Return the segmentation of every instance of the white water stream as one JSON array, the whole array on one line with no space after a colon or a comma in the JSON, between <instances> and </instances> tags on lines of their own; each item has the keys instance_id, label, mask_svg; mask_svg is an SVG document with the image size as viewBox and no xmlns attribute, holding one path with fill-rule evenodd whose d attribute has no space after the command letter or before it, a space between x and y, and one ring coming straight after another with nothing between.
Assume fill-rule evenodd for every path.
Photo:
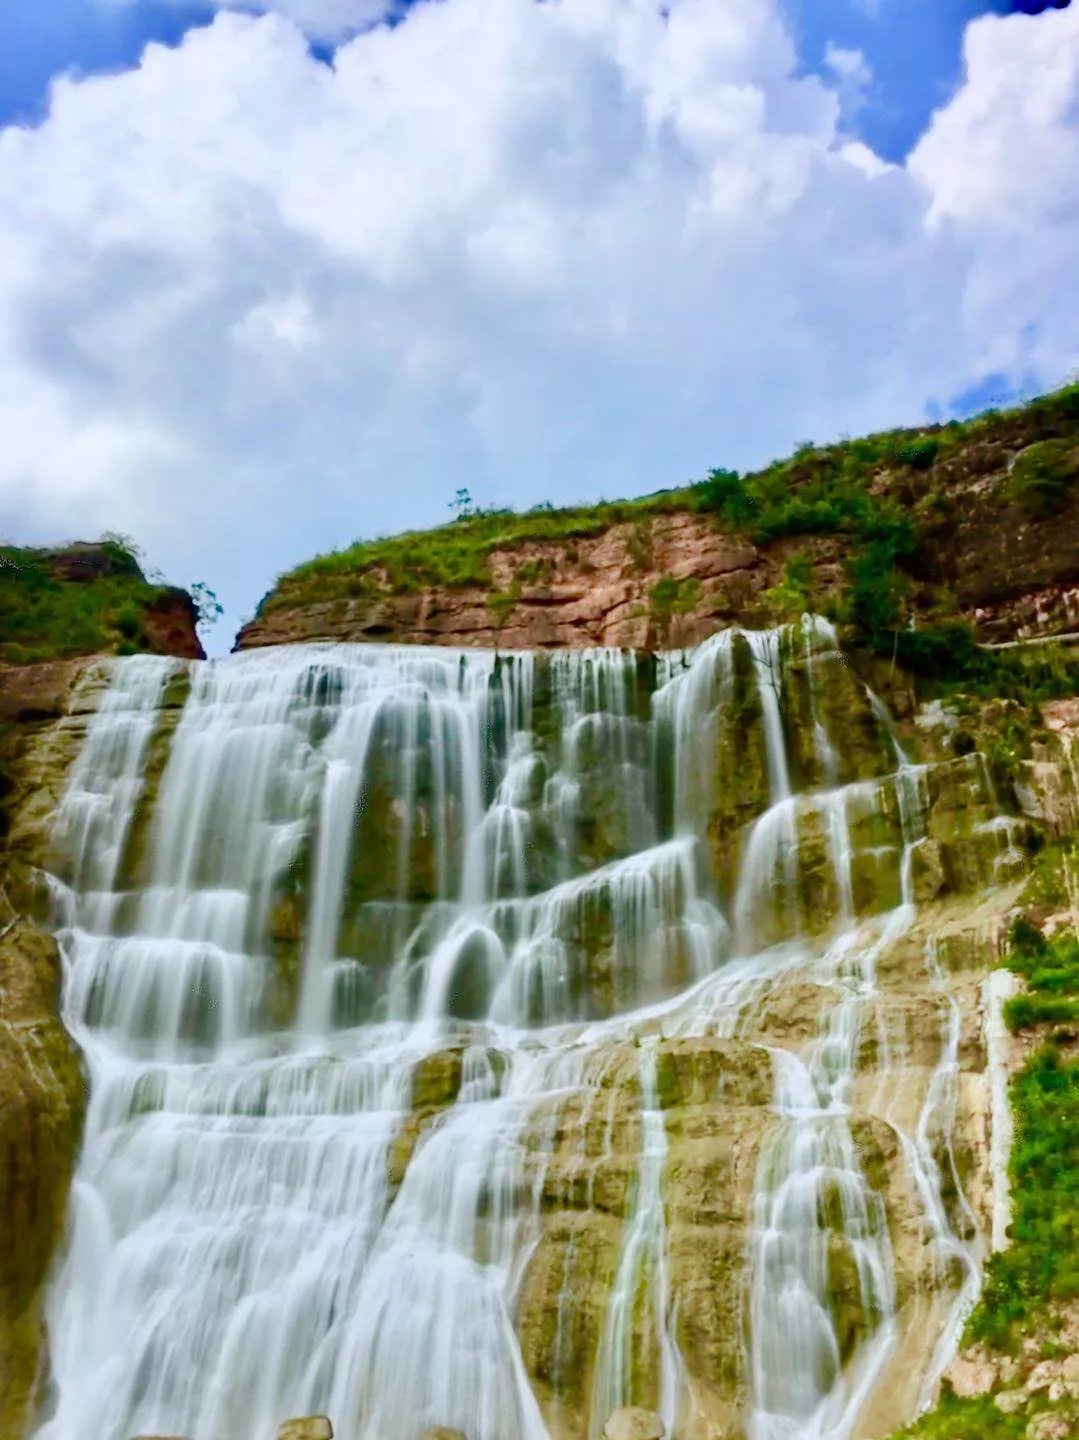
<instances>
[{"instance_id":1,"label":"white water stream","mask_svg":"<svg viewBox=\"0 0 1079 1440\"><path fill-rule=\"evenodd\" d=\"M656 1071L661 1036L740 1036L772 1055L776 1114L762 1123L743 1271L726 1282L747 1294L748 1352L740 1404L750 1440L847 1440L898 1336L893 1257L884 1199L865 1179L850 1122L861 1018L875 994L877 957L912 921L910 775L882 729L880 776L853 775L816 697L817 670L840 663L824 621L787 631L721 634L694 653L649 661L607 650L543 657L387 647L295 647L190 666L190 693L170 738L161 696L182 667L145 656L117 662L56 821L72 860L54 886L66 970L65 1015L88 1059L92 1101L73 1197L70 1248L48 1305L55 1406L41 1440L125 1440L140 1434L259 1440L290 1415L326 1411L342 1440L417 1440L424 1426L458 1426L470 1440L596 1436L617 1404L648 1403L677 1435L695 1385L680 1350L678 1281L669 1259L665 1196L670 1149ZM600 1086L616 1046L636 1046L640 1150L590 1370L590 1401L573 1413L557 1397L578 1285L570 1246L551 1316L553 1395L528 1372L517 1330L523 1287L549 1216L543 1190L562 1102L608 1109L605 1147L612 1145L614 1101ZM938 1161L955 1125L956 1012L945 1002L940 1066L907 1149L932 1233L952 1245ZM708 863L714 801L738 783L714 739L735 709L761 742L764 784L728 878ZM759 1003L796 975L829 997L807 1046L754 1032ZM894 905L855 904L853 812L905 817L871 859L893 873ZM807 833L821 834L831 913L814 939L800 895ZM791 728L806 685L814 755L797 757ZM967 1286L978 1283L973 1253L955 1240ZM638 1364L642 1323L653 1354Z\"/></svg>"}]
</instances>

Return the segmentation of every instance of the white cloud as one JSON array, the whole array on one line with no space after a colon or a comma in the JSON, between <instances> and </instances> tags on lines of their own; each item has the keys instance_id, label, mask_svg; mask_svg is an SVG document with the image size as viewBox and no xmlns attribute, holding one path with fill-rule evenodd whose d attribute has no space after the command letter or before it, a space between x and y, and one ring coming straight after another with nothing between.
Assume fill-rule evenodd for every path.
<instances>
[{"instance_id":1,"label":"white cloud","mask_svg":"<svg viewBox=\"0 0 1079 1440\"><path fill-rule=\"evenodd\" d=\"M229 10L250 14L276 13L292 21L313 40L333 45L401 12L401 0L204 0L157 0L181 10L204 10L206 2L215 10ZM139 6L146 0L97 0L102 6L115 8Z\"/></svg>"},{"instance_id":2,"label":"white cloud","mask_svg":"<svg viewBox=\"0 0 1079 1440\"><path fill-rule=\"evenodd\" d=\"M414 7L401 25L365 32L338 50L333 69L313 61L302 33L284 17L223 14L172 50L152 45L134 72L56 84L47 122L0 135L0 530L28 538L129 529L176 579L207 578L237 612L250 609L278 568L353 537L447 517L446 502L462 483L483 503L532 503L624 494L696 477L710 465L755 463L799 440L913 419L994 369L1051 383L1076 364L1074 252L1079 235L1079 165L1075 164L1079 10L970 26L965 86L935 120L907 167L889 166L841 133L839 84L801 75L775 0L679 0L665 20L654 0L443 0Z\"/></svg>"},{"instance_id":3,"label":"white cloud","mask_svg":"<svg viewBox=\"0 0 1079 1440\"><path fill-rule=\"evenodd\" d=\"M839 93L844 117L852 116L864 106L873 78L873 71L861 50L844 48L830 42L826 46L824 61L826 69L830 72Z\"/></svg>"}]
</instances>

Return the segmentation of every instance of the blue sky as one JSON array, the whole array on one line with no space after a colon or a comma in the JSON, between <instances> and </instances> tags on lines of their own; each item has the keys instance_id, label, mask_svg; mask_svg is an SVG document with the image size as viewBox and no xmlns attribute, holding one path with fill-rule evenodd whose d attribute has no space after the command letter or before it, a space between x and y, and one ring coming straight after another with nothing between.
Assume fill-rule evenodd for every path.
<instances>
[{"instance_id":1,"label":"blue sky","mask_svg":"<svg viewBox=\"0 0 1079 1440\"><path fill-rule=\"evenodd\" d=\"M920 135L932 111L945 103L960 79L961 41L966 24L981 13L1007 14L1013 7L1009 0L785 0L806 66L820 68L829 43L862 51L875 76L864 106L853 119L852 129L886 159L902 159Z\"/></svg>"},{"instance_id":2,"label":"blue sky","mask_svg":"<svg viewBox=\"0 0 1079 1440\"><path fill-rule=\"evenodd\" d=\"M862 50L875 76L865 106L852 118L851 129L887 159L902 159L921 132L932 110L945 102L959 79L961 37L967 21L982 13L1005 13L1020 6L1012 0L784 0L806 68L822 68L828 44ZM175 44L190 27L210 22L214 7L191 1L121 3L111 0L8 0L0 10L0 124L39 120L47 103L48 83L56 73L74 69L82 74L121 69L134 64L147 41Z\"/></svg>"},{"instance_id":3,"label":"blue sky","mask_svg":"<svg viewBox=\"0 0 1079 1440\"><path fill-rule=\"evenodd\" d=\"M4 0L0 15L0 537L31 544L126 531L171 580L210 582L226 605L225 637L285 568L355 538L444 521L461 485L482 505L564 504L636 494L696 479L714 465L757 466L802 442L931 420L1050 388L1079 368L1079 276L1079 6L1026 16L995 0L400 0L396 26L356 31L384 0L248 0L276 14L225 13L228 0Z\"/></svg>"}]
</instances>

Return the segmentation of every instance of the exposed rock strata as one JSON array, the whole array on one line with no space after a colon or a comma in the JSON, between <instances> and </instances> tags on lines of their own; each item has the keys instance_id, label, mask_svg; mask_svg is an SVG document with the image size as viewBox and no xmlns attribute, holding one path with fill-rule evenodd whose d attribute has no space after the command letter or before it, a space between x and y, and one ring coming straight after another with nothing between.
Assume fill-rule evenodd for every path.
<instances>
[{"instance_id":1,"label":"exposed rock strata","mask_svg":"<svg viewBox=\"0 0 1079 1440\"><path fill-rule=\"evenodd\" d=\"M85 1085L79 1055L59 1018L60 961L55 941L35 926L29 916L44 910L38 867L49 861L48 813L59 798L86 727L83 703L74 699L84 666L72 662L0 672L0 725L6 736L8 792L3 801L8 835L0 834L0 1227L5 1239L0 1251L0 1438L21 1440L38 1393L43 1290L64 1225L68 1190L85 1107Z\"/></svg>"},{"instance_id":2,"label":"exposed rock strata","mask_svg":"<svg viewBox=\"0 0 1079 1440\"><path fill-rule=\"evenodd\" d=\"M782 550L766 556L744 539L721 535L706 516L674 514L635 524L617 525L597 537L575 540L572 545L528 544L513 552L495 551L490 558L492 587L378 593L291 608L270 608L239 632L236 649L317 639L435 644L462 647L551 649L600 644L647 650L663 644L690 644L750 613L756 596L780 577ZM690 612L665 618L655 615L650 592L662 576L670 574L678 580L700 581L700 597ZM502 624L488 603L492 589L507 592L521 566L547 571L543 583L522 584ZM647 532L641 560L642 528Z\"/></svg>"},{"instance_id":3,"label":"exposed rock strata","mask_svg":"<svg viewBox=\"0 0 1079 1440\"><path fill-rule=\"evenodd\" d=\"M1023 857L1020 815L996 825L1001 798L977 753L956 754L955 727L942 724L909 727L928 765L921 777L927 833L915 851L914 884L925 909L916 926L877 957L877 990L861 1019L852 1131L866 1174L884 1201L893 1248L903 1344L858 1434L878 1434L912 1414L930 1358L925 1349L959 1280L936 1272L899 1134L913 1134L940 1055L943 1011L953 996L963 1017L957 1058L959 1122L955 1163L981 1229L988 1229L992 1195L980 979L993 963ZM745 1271L753 1184L763 1139L775 1124L770 1048L801 1050L820 1034L836 992L810 964L754 997L752 1027L684 1035L655 1021L642 1025L640 1041L655 1045L656 1085L668 1148L663 1184L671 1292L690 1399L679 1440L726 1440L743 1432L747 1386L743 1295L730 1278ZM641 1147L642 1101L637 1044L597 1047L589 1087L535 1115L523 1175L540 1196L538 1232L520 1283L515 1320L524 1362L554 1433L569 1440L588 1434L591 1372L634 1191ZM1 1204L26 1231L28 1267L4 1282L0 1347L8 1346L13 1414L22 1413L32 1389L42 1281L59 1228L81 1100L77 1063L55 1015L55 948L21 921L2 957L19 1001L10 1018L48 1052L57 1084L44 1087L38 1110L0 1119ZM6 866L20 908L33 908L35 865L51 865L49 823L102 679L100 667L74 664L0 676L0 705L21 731ZM722 791L702 783L712 876L724 888L749 820L767 804L766 756L747 739L760 723L742 653L733 668L733 706L701 731L711 762L738 781ZM412 1076L412 1110L387 1157L392 1191L461 1090L464 1054L484 1034L464 996L460 1041L422 1060ZM1047 730L1020 764L1030 824L1061 834L1075 823L1074 702L1047 709ZM885 910L898 900L896 861L903 836L899 800L860 805L857 789L849 802L858 914ZM829 662L816 697L838 742L838 778L857 787L887 769L860 684L837 662ZM373 789L366 859L347 879L348 940L371 933L398 892L392 796ZM820 810L810 793L798 816L800 913L807 933L825 936L837 915L837 897L822 878ZM576 839L585 868L603 865L621 846L606 799L618 773L600 750L589 763L588 824ZM579 941L582 982L599 1016L614 1008L602 913ZM850 1352L863 1325L849 1253L838 1243L831 1261L842 1345ZM804 706L786 713L793 765L810 791L825 779L807 733L814 717ZM146 817L183 693L182 679L166 695L147 767ZM632 1340L643 1392L657 1403L656 1338L648 1312L641 1310ZM408 906L429 899L434 856L429 835L410 838ZM303 919L297 894L282 897L278 939L283 972L296 964ZM27 1129L56 1138L47 1157L30 1153L34 1207L20 1210ZM145 819L137 819L121 869L133 885L146 880ZM34 1087L25 1044L15 1049L11 1084L20 1094ZM287 974L281 983L281 1024L291 1016ZM0 1437L21 1435L20 1422L4 1417ZM487 1062L498 1073L497 1037L491 1035ZM549 884L540 856L531 888ZM536 725L545 725L541 676ZM963 1225L954 1194L948 1196L955 1225Z\"/></svg>"},{"instance_id":4,"label":"exposed rock strata","mask_svg":"<svg viewBox=\"0 0 1079 1440\"><path fill-rule=\"evenodd\" d=\"M824 534L816 524L759 544L719 526L714 514L696 507L688 491L681 511L677 492L667 492L665 510L610 524L606 530L561 541L523 539L487 555L487 574L481 583L419 587L407 572L393 577L375 564L283 576L236 639L236 649L307 640L374 640L473 647L548 648L598 644L651 648L695 643L724 625L782 620L774 594L794 553L810 561L810 591L817 609L840 596L846 563L858 558L856 543L840 524ZM852 460L851 449L800 452L786 466L782 482L794 496L831 468L851 461L869 495L911 515L917 551L907 562L910 606L916 616L937 617L951 609L971 622L985 642L1004 642L1071 633L1079 628L1079 421L1074 392L971 423L962 441L934 452L936 426L910 438L930 447L927 464ZM1024 499L1017 481L1051 450L1052 489ZM433 547L454 547L452 527L429 536ZM517 517L517 533L527 533L527 517Z\"/></svg>"},{"instance_id":5,"label":"exposed rock strata","mask_svg":"<svg viewBox=\"0 0 1079 1440\"><path fill-rule=\"evenodd\" d=\"M81 1134L86 1095L80 1056L59 1018L60 959L55 941L45 930L49 904L42 877L55 864L51 820L108 677L100 656L0 666L0 1237L0 1440L24 1440L44 1379L40 1366L43 1290L64 1228L69 1182ZM143 614L143 643L150 652L200 659L193 600L184 590L159 590ZM77 544L51 555L54 578L73 585L92 585L97 579L128 573L112 548Z\"/></svg>"}]
</instances>

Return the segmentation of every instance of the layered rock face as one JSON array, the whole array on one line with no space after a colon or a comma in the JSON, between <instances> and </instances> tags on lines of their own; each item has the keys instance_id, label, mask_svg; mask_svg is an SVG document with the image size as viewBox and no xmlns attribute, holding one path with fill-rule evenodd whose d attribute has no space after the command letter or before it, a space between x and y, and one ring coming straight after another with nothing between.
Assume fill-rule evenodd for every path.
<instances>
[{"instance_id":1,"label":"layered rock face","mask_svg":"<svg viewBox=\"0 0 1079 1440\"><path fill-rule=\"evenodd\" d=\"M783 630L719 632L692 654L580 649L549 655L339 645L258 652L206 667L143 656L113 663L63 793L51 808L51 891L67 972L65 1015L86 1056L92 1090L68 1253L51 1295L52 1437L123 1440L134 1434L260 1435L291 1414L328 1414L341 1440L410 1437L442 1425L476 1440L596 1440L614 1411L643 1406L683 1440L875 1436L912 1415L950 1359L1001 1209L999 1078L985 1040L998 1002L985 985L1031 833L1069 825L1077 798L1064 741L1049 734L1029 761L1026 812L997 791L984 756L926 728L915 756L838 652L831 627L811 619Z\"/></svg>"},{"instance_id":2,"label":"layered rock face","mask_svg":"<svg viewBox=\"0 0 1079 1440\"><path fill-rule=\"evenodd\" d=\"M905 614L921 624L962 616L988 642L1005 643L1079 632L1079 390L1071 388L1005 414L990 414L963 427L938 427L803 451L747 481L740 518L725 512L715 484L669 491L640 503L573 511L473 517L464 524L355 547L283 575L237 638L236 649L318 640L399 642L474 647L547 649L596 644L648 649L697 644L725 624L768 624L791 614L788 566L797 565L803 600L836 615L848 608L850 576L881 538L859 528L858 517L873 509L884 526L905 515L910 528L896 558L902 568Z\"/></svg>"},{"instance_id":3,"label":"layered rock face","mask_svg":"<svg viewBox=\"0 0 1079 1440\"><path fill-rule=\"evenodd\" d=\"M649 650L665 644L692 645L747 613L756 597L782 573L783 550L767 556L747 540L720 534L709 517L679 513L636 523L616 524L598 537L577 539L572 544L526 543L511 551L496 550L490 557L491 583L457 588L431 587L400 594L375 582L364 595L269 607L238 634L236 649L314 640L379 641L509 649L550 649L597 645ZM692 605L673 614L656 612L651 593L664 576L694 587ZM504 612L491 604L492 594L511 597ZM519 574L536 577L518 581Z\"/></svg>"},{"instance_id":4,"label":"layered rock face","mask_svg":"<svg viewBox=\"0 0 1079 1440\"><path fill-rule=\"evenodd\" d=\"M85 1111L85 1082L80 1055L60 1020L60 958L56 942L35 917L47 924L49 902L40 885L40 868L51 864L50 813L59 802L96 700L95 687L77 662L0 671L0 774L4 782L0 796L0 1221L5 1239L0 1252L0 1435L13 1438L25 1435L40 1377L44 1287L65 1224L68 1190Z\"/></svg>"},{"instance_id":5,"label":"layered rock face","mask_svg":"<svg viewBox=\"0 0 1079 1440\"><path fill-rule=\"evenodd\" d=\"M85 657L0 666L0 1237L0 1438L22 1440L49 1382L42 1349L44 1289L66 1223L69 1186L87 1105L83 1059L60 1019L61 959L51 928L55 917L46 877L58 862L53 821L110 677L101 660ZM0 607L4 618L20 608L26 612L18 632L22 645L45 650L54 639L64 649L78 650L80 634L95 639L108 633L118 600L146 600L142 611L134 610L141 644L194 659L201 656L191 598L186 592L147 585L133 560L115 545L71 545L53 552L5 552ZM62 622L66 614L76 615L83 629L67 629ZM34 573L29 579L19 567L27 555Z\"/></svg>"}]
</instances>

